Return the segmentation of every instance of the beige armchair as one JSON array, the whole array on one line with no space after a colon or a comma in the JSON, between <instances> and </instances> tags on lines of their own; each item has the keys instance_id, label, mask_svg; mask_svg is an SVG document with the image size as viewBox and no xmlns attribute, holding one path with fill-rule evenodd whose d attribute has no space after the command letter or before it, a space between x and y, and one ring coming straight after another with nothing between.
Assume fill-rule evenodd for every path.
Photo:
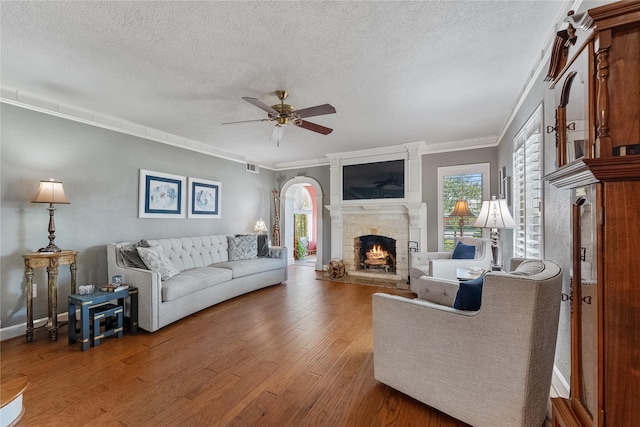
<instances>
[{"instance_id":1,"label":"beige armchair","mask_svg":"<svg viewBox=\"0 0 640 427\"><path fill-rule=\"evenodd\" d=\"M476 311L465 311L423 300L378 293L373 295L374 376L377 380L428 405L476 427L489 426L541 426L544 422L551 383L561 298L562 276L560 267L550 261L526 260L517 266L513 272L488 272L484 279L480 309ZM452 282L432 277L433 282Z\"/></svg>"},{"instance_id":2,"label":"beige armchair","mask_svg":"<svg viewBox=\"0 0 640 427\"><path fill-rule=\"evenodd\" d=\"M409 257L409 277L410 287L413 292L417 293L415 286L419 277L424 276L429 276L452 280L456 280L456 268L470 268L474 267L489 270L492 258L491 243L491 239L482 239L471 237L458 237L454 240L456 245L460 242L469 245L473 245L477 248L474 259L452 259L453 252L410 252Z\"/></svg>"}]
</instances>

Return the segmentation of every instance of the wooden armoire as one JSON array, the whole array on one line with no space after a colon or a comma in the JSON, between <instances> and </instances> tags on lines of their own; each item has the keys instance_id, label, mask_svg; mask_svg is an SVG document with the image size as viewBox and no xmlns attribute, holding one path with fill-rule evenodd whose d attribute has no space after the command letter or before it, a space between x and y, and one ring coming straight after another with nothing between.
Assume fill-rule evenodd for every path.
<instances>
[{"instance_id":1,"label":"wooden armoire","mask_svg":"<svg viewBox=\"0 0 640 427\"><path fill-rule=\"evenodd\" d=\"M613 427L640 426L640 1L623 1L589 10L583 40L578 39L572 52L564 51L560 69L549 78L556 99L557 169L545 177L551 184L571 192L572 206L572 248L571 295L567 296L571 304L571 395L569 399L559 398L552 399L553 426L580 426Z\"/></svg>"}]
</instances>

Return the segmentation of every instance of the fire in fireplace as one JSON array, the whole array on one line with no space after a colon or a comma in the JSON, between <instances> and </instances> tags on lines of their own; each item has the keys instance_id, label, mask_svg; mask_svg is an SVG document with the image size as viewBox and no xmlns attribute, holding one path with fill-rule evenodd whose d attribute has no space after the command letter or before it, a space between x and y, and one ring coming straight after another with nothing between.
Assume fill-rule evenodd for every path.
<instances>
[{"instance_id":1,"label":"fire in fireplace","mask_svg":"<svg viewBox=\"0 0 640 427\"><path fill-rule=\"evenodd\" d=\"M395 272L396 268L396 240L385 236L375 235L366 235L355 238L354 247L356 261L356 269L363 270L371 270L389 272Z\"/></svg>"}]
</instances>

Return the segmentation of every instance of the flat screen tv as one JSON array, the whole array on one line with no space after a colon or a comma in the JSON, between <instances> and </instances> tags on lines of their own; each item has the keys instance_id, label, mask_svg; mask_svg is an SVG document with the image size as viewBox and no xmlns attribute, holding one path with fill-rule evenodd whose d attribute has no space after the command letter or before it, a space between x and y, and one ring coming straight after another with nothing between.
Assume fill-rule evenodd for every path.
<instances>
[{"instance_id":1,"label":"flat screen tv","mask_svg":"<svg viewBox=\"0 0 640 427\"><path fill-rule=\"evenodd\" d=\"M405 197L405 160L394 160L362 164L347 165L343 166L343 200L382 199L396 199Z\"/></svg>"}]
</instances>

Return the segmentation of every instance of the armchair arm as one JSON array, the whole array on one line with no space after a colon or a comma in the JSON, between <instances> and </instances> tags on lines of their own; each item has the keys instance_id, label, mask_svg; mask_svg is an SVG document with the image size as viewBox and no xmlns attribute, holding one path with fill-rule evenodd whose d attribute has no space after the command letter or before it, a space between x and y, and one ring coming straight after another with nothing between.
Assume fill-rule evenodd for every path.
<instances>
[{"instance_id":1,"label":"armchair arm","mask_svg":"<svg viewBox=\"0 0 640 427\"><path fill-rule=\"evenodd\" d=\"M433 259L450 259L452 254L451 252L410 252L410 261L412 266L428 264L429 261Z\"/></svg>"},{"instance_id":2,"label":"armchair arm","mask_svg":"<svg viewBox=\"0 0 640 427\"><path fill-rule=\"evenodd\" d=\"M286 247L282 246L279 247L273 246L269 248L269 256L272 258L276 258L283 259L286 267L288 260L288 251ZM288 268L285 267L285 280L289 279L288 278Z\"/></svg>"},{"instance_id":3,"label":"armchair arm","mask_svg":"<svg viewBox=\"0 0 640 427\"><path fill-rule=\"evenodd\" d=\"M455 280L457 279L456 270L458 268L468 268L475 267L479 268L490 269L490 260L483 258L479 259L465 259L431 260L431 272L433 277L444 278L444 279Z\"/></svg>"},{"instance_id":4,"label":"armchair arm","mask_svg":"<svg viewBox=\"0 0 640 427\"><path fill-rule=\"evenodd\" d=\"M513 257L515 258L511 258L510 261L509 271L514 271L518 266L520 264L527 259L525 258L521 258Z\"/></svg>"},{"instance_id":5,"label":"armchair arm","mask_svg":"<svg viewBox=\"0 0 640 427\"><path fill-rule=\"evenodd\" d=\"M118 253L118 244L107 244L108 271L109 277L117 274L122 276L122 282L138 288L138 323L139 327L147 331L152 332L160 328L158 322L159 316L158 312L159 306L162 302L161 280L159 272L136 268L120 266L117 261Z\"/></svg>"}]
</instances>

